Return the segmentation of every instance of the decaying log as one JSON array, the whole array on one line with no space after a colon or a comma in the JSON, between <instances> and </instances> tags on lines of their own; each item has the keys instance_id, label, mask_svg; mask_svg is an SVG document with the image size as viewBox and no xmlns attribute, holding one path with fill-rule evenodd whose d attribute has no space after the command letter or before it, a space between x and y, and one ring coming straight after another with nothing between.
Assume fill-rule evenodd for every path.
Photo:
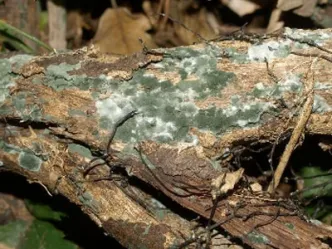
<instances>
[{"instance_id":1,"label":"decaying log","mask_svg":"<svg viewBox=\"0 0 332 249\"><path fill-rule=\"evenodd\" d=\"M252 148L272 147L282 139L287 139L298 121L301 109L308 93L305 88L314 81L314 101L310 118L306 125L305 134L328 135L332 134L332 122L330 116L332 101L332 58L332 39L331 30L306 31L287 29L282 33L266 37L240 35L235 39L164 50L147 51L126 57L99 54L94 48L86 48L78 51L34 57L26 55L18 55L0 59L0 124L0 160L3 170L10 170L44 186L49 192L63 195L76 204L107 232L116 238L123 245L130 248L178 248L185 243L191 248L195 230L190 219L199 215L205 222L211 217L213 221L207 230L218 231L246 244L253 248L329 248L328 242L332 237L332 232L321 224L307 220L290 200L278 200L268 196L251 192L245 177L229 192L219 194L213 202L211 192L211 182L232 166L232 172L243 165L235 163L241 153ZM138 112L117 128L116 123L133 110ZM196 237L204 237L204 233L196 231ZM116 131L115 136L111 142L109 136ZM90 170L96 163L101 165Z\"/></svg>"}]
</instances>

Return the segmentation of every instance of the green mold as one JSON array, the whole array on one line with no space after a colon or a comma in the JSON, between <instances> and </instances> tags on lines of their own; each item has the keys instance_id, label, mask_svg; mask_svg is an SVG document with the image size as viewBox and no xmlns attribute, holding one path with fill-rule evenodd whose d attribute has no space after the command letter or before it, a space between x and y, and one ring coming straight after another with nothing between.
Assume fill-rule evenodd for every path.
<instances>
[{"instance_id":1,"label":"green mold","mask_svg":"<svg viewBox=\"0 0 332 249\"><path fill-rule=\"evenodd\" d=\"M285 223L285 226L291 230L294 230L295 226L293 224L289 223Z\"/></svg>"},{"instance_id":2,"label":"green mold","mask_svg":"<svg viewBox=\"0 0 332 249\"><path fill-rule=\"evenodd\" d=\"M71 109L68 111L68 115L71 116L86 116L86 113L84 111L77 109Z\"/></svg>"},{"instance_id":3,"label":"green mold","mask_svg":"<svg viewBox=\"0 0 332 249\"><path fill-rule=\"evenodd\" d=\"M149 229L150 231L151 224L148 224L145 228L145 229L142 235L148 235L149 233Z\"/></svg>"},{"instance_id":4,"label":"green mold","mask_svg":"<svg viewBox=\"0 0 332 249\"><path fill-rule=\"evenodd\" d=\"M42 160L38 157L31 153L30 153L22 151L19 154L18 161L19 159L19 165L23 168L27 169L31 171L38 172L40 169L42 164Z\"/></svg>"},{"instance_id":5,"label":"green mold","mask_svg":"<svg viewBox=\"0 0 332 249\"><path fill-rule=\"evenodd\" d=\"M41 110L38 105L34 104L27 105L26 100L26 99L31 96L28 95L33 95L30 93L19 93L19 94L12 97L12 104L16 113L22 117L20 118L24 121L32 120L36 121L40 121L43 117L42 111Z\"/></svg>"},{"instance_id":6,"label":"green mold","mask_svg":"<svg viewBox=\"0 0 332 249\"><path fill-rule=\"evenodd\" d=\"M270 60L276 58L282 58L287 57L290 53L290 48L289 43L290 45L291 41L285 41L271 41L256 45L251 45L248 49L248 57L249 61L254 61L263 62L266 60Z\"/></svg>"},{"instance_id":7,"label":"green mold","mask_svg":"<svg viewBox=\"0 0 332 249\"><path fill-rule=\"evenodd\" d=\"M332 111L332 108L326 101L322 96L315 94L314 97L314 102L312 110L312 112L317 113L323 113Z\"/></svg>"},{"instance_id":8,"label":"green mold","mask_svg":"<svg viewBox=\"0 0 332 249\"><path fill-rule=\"evenodd\" d=\"M305 42L313 43L314 44L323 45L323 43L331 38L332 36L331 34L325 31L309 30L293 29L289 28L285 28L284 34L287 36L289 36L297 40ZM295 43L299 44L297 43L302 44L304 43L298 42Z\"/></svg>"},{"instance_id":9,"label":"green mold","mask_svg":"<svg viewBox=\"0 0 332 249\"><path fill-rule=\"evenodd\" d=\"M227 54L227 58L231 61L238 64L244 64L249 62L249 60L247 54L245 53L238 52L237 49L233 48L226 48L224 49L226 56Z\"/></svg>"},{"instance_id":10,"label":"green mold","mask_svg":"<svg viewBox=\"0 0 332 249\"><path fill-rule=\"evenodd\" d=\"M15 146L11 144L7 144L4 140L0 140L0 149L7 153L13 154L17 154L17 153L21 152L21 148Z\"/></svg>"},{"instance_id":11,"label":"green mold","mask_svg":"<svg viewBox=\"0 0 332 249\"><path fill-rule=\"evenodd\" d=\"M259 233L255 231L252 232L247 235L248 239L254 243L261 244L266 244L270 243L269 239L263 234Z\"/></svg>"},{"instance_id":12,"label":"green mold","mask_svg":"<svg viewBox=\"0 0 332 249\"><path fill-rule=\"evenodd\" d=\"M98 212L98 206L99 206L97 202L93 199L93 197L90 193L86 192L83 193L83 194L78 197L78 198L81 202L82 204L87 206L93 210L94 212Z\"/></svg>"},{"instance_id":13,"label":"green mold","mask_svg":"<svg viewBox=\"0 0 332 249\"><path fill-rule=\"evenodd\" d=\"M62 63L58 65L49 65L46 70L45 75L54 79L58 78L62 78L68 80L72 77L67 73L70 72L70 71L80 69L81 65L80 63L72 65L62 62L64 63Z\"/></svg>"},{"instance_id":14,"label":"green mold","mask_svg":"<svg viewBox=\"0 0 332 249\"><path fill-rule=\"evenodd\" d=\"M235 77L234 73L225 72L217 69L217 62L222 51L219 47L208 46L203 49L195 50L187 48L177 48L165 56L164 60L153 65L157 68L161 68L165 71L181 71L182 80L176 84L164 80L160 80L154 76L146 73L144 68L135 71L131 80L112 85L109 90L113 93L111 98L96 101L97 112L100 116L99 128L111 129L116 122L135 108L140 114L125 122L117 131L116 138L125 142L134 143L143 140L151 140L169 143L175 141L188 142L196 139L188 139L188 132L191 127L196 127L203 130L207 129L217 134L235 127L251 127L259 123L262 114L266 112L274 113L274 107L263 102L251 101L249 105L239 99L232 107L221 109L211 105L205 109L198 109L194 101L213 96L221 97L220 93ZM190 75L195 75L194 80L185 79ZM230 115L229 108L236 108ZM170 58L173 54L177 57ZM171 59L173 63L168 63Z\"/></svg>"},{"instance_id":15,"label":"green mold","mask_svg":"<svg viewBox=\"0 0 332 249\"><path fill-rule=\"evenodd\" d=\"M164 219L167 213L167 210L158 209L160 210L156 210L155 209L154 214L159 221L160 219L160 221Z\"/></svg>"},{"instance_id":16,"label":"green mold","mask_svg":"<svg viewBox=\"0 0 332 249\"><path fill-rule=\"evenodd\" d=\"M26 99L27 95L26 93L19 93L19 94L12 98L13 105L17 111L22 112L24 111L26 106L26 102L25 97Z\"/></svg>"},{"instance_id":17,"label":"green mold","mask_svg":"<svg viewBox=\"0 0 332 249\"><path fill-rule=\"evenodd\" d=\"M10 61L7 59L0 59L0 104L5 101L9 96L10 98L9 89L10 87L14 87L16 84L13 80L13 75L11 75L12 70ZM0 112L6 112L3 110L1 110L5 107L1 107L0 110Z\"/></svg>"},{"instance_id":18,"label":"green mold","mask_svg":"<svg viewBox=\"0 0 332 249\"><path fill-rule=\"evenodd\" d=\"M68 148L69 152L76 153L77 153L82 156L88 158L90 158L91 160L92 156L91 151L85 147L77 144L72 143L68 145Z\"/></svg>"},{"instance_id":19,"label":"green mold","mask_svg":"<svg viewBox=\"0 0 332 249\"><path fill-rule=\"evenodd\" d=\"M45 75L46 76L42 83L58 91L65 89L72 88L78 88L81 90L88 90L93 88L96 89L102 89L111 87L114 82L112 80L108 80L105 76L93 77L88 77L85 75L74 75L76 74L70 75L69 73L73 70L80 69L81 65L80 63L73 65L65 63L62 63L58 65L51 65L47 67ZM94 97L99 94L100 93L95 93Z\"/></svg>"},{"instance_id":20,"label":"green mold","mask_svg":"<svg viewBox=\"0 0 332 249\"><path fill-rule=\"evenodd\" d=\"M150 161L146 155L140 152L139 151L139 155L141 158L143 163L151 170L155 170L156 168L154 164Z\"/></svg>"},{"instance_id":21,"label":"green mold","mask_svg":"<svg viewBox=\"0 0 332 249\"><path fill-rule=\"evenodd\" d=\"M36 57L34 56L33 56L25 54L21 54L13 56L8 59L11 64L12 64L12 68L16 70L14 71L19 71L22 67L30 61Z\"/></svg>"}]
</instances>

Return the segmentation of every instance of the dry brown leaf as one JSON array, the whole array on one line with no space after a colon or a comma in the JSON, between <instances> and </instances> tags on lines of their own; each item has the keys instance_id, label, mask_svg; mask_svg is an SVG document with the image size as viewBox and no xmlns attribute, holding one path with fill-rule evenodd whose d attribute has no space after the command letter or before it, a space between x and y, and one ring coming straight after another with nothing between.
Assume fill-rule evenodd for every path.
<instances>
[{"instance_id":1,"label":"dry brown leaf","mask_svg":"<svg viewBox=\"0 0 332 249\"><path fill-rule=\"evenodd\" d=\"M262 192L263 190L262 186L257 182L250 184L250 187L253 192Z\"/></svg>"},{"instance_id":2,"label":"dry brown leaf","mask_svg":"<svg viewBox=\"0 0 332 249\"><path fill-rule=\"evenodd\" d=\"M303 0L278 0L277 7L277 8L282 10L283 11L288 11L302 6L305 1Z\"/></svg>"},{"instance_id":3,"label":"dry brown leaf","mask_svg":"<svg viewBox=\"0 0 332 249\"><path fill-rule=\"evenodd\" d=\"M314 13L315 7L318 1L319 0L306 0L303 5L299 8L295 10L294 11L295 14L305 17L309 17L310 16Z\"/></svg>"},{"instance_id":4,"label":"dry brown leaf","mask_svg":"<svg viewBox=\"0 0 332 249\"><path fill-rule=\"evenodd\" d=\"M205 8L201 8L199 11L190 14L184 13L179 16L180 22L188 28L194 31L195 33L192 32L185 28L181 25L176 25L174 26L176 35L186 44L190 45L196 42L200 42L202 41L198 38L197 34L200 34L203 38L208 40L214 38L215 38L216 34L212 28L209 24L207 16L208 16L208 12Z\"/></svg>"},{"instance_id":5,"label":"dry brown leaf","mask_svg":"<svg viewBox=\"0 0 332 249\"><path fill-rule=\"evenodd\" d=\"M280 21L281 13L282 15L282 10L278 9L274 9L271 14L269 22L266 33L271 33L280 29L284 26L284 22L282 21Z\"/></svg>"},{"instance_id":6,"label":"dry brown leaf","mask_svg":"<svg viewBox=\"0 0 332 249\"><path fill-rule=\"evenodd\" d=\"M211 193L214 200L215 199L219 196L225 194L230 190L234 189L234 186L238 183L242 176L244 172L244 168L241 168L236 171L232 172L224 172L221 174L216 178L212 180L211 185L212 189Z\"/></svg>"},{"instance_id":7,"label":"dry brown leaf","mask_svg":"<svg viewBox=\"0 0 332 249\"><path fill-rule=\"evenodd\" d=\"M128 9L124 8L117 8L115 9L107 9L103 14L100 20L97 32L93 40L95 45L99 47L101 52L106 52L120 54L129 54L140 51L142 50L142 46L138 39L141 38L144 42L148 48L157 48L151 37L147 32L151 28L151 24L146 16L142 14L132 14Z\"/></svg>"},{"instance_id":8,"label":"dry brown leaf","mask_svg":"<svg viewBox=\"0 0 332 249\"><path fill-rule=\"evenodd\" d=\"M234 12L241 17L245 15L250 14L261 8L260 6L252 1L246 0L221 0L223 4L227 6Z\"/></svg>"}]
</instances>

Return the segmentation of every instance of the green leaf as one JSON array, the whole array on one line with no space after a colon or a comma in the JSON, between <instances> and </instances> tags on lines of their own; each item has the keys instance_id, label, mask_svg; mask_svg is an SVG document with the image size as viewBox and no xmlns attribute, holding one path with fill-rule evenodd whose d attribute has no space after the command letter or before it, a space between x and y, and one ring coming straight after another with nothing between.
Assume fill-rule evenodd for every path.
<instances>
[{"instance_id":1,"label":"green leaf","mask_svg":"<svg viewBox=\"0 0 332 249\"><path fill-rule=\"evenodd\" d=\"M66 215L66 214L59 211L54 210L48 205L41 203L34 202L30 200L25 200L26 206L30 213L36 218L42 220L57 221L61 221L62 218L67 216Z\"/></svg>"},{"instance_id":2,"label":"green leaf","mask_svg":"<svg viewBox=\"0 0 332 249\"><path fill-rule=\"evenodd\" d=\"M3 20L0 20L0 33L3 37L4 35L13 47L17 46L24 50L25 52L25 49L29 49L29 47L19 38L20 36L24 38L28 39L40 46L43 47L49 51L50 51L54 50L48 45L35 37L30 35L19 29L7 23Z\"/></svg>"},{"instance_id":3,"label":"green leaf","mask_svg":"<svg viewBox=\"0 0 332 249\"><path fill-rule=\"evenodd\" d=\"M332 175L323 176L318 176L318 175L320 175L328 173L328 171L323 171L320 167L314 166L306 166L301 169L300 174L304 179L304 186L305 190L302 194L303 199L304 198L308 198L323 197L323 196L328 197L332 197ZM309 178L307 177L317 176L317 177Z\"/></svg>"},{"instance_id":4,"label":"green leaf","mask_svg":"<svg viewBox=\"0 0 332 249\"><path fill-rule=\"evenodd\" d=\"M17 220L0 226L0 242L1 244L5 244L10 247L15 248L16 248L19 243L21 238L25 236L24 235L29 225L29 223L25 221L19 220Z\"/></svg>"},{"instance_id":5,"label":"green leaf","mask_svg":"<svg viewBox=\"0 0 332 249\"><path fill-rule=\"evenodd\" d=\"M55 249L53 248L62 249L78 249L77 245L70 241L65 239L64 233L58 229L51 223L39 220L34 220L21 243L18 249Z\"/></svg>"}]
</instances>

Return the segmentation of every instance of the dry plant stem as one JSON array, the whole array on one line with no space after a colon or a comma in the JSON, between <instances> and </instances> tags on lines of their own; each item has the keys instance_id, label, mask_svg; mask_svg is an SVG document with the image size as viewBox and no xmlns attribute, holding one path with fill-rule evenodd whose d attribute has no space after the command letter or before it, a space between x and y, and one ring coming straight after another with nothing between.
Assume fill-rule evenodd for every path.
<instances>
[{"instance_id":1,"label":"dry plant stem","mask_svg":"<svg viewBox=\"0 0 332 249\"><path fill-rule=\"evenodd\" d=\"M273 191L279 186L280 180L287 165L291 155L302 133L303 132L311 114L314 98L313 92L314 84L314 79L312 79L308 85L307 90L307 99L304 104L302 111L299 117L299 120L296 125L293 131L290 139L283 153L276 170L272 180L268 188L268 192L271 194L275 192Z\"/></svg>"}]
</instances>

